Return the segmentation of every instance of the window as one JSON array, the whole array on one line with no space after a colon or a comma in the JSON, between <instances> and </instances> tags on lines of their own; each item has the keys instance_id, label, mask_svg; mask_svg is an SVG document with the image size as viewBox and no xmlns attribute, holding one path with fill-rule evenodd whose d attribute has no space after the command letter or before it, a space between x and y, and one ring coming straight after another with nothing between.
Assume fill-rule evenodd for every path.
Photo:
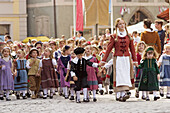
<instances>
[{"instance_id":1,"label":"window","mask_svg":"<svg viewBox=\"0 0 170 113\"><path fill-rule=\"evenodd\" d=\"M49 28L50 30L49 25L49 17L45 16L38 16L40 17L36 17L36 24L37 32L37 36L43 36L41 35L45 36L49 36L50 31Z\"/></svg>"},{"instance_id":2,"label":"window","mask_svg":"<svg viewBox=\"0 0 170 113\"><path fill-rule=\"evenodd\" d=\"M4 35L11 33L9 32L10 30L10 25L8 24L0 24L0 41L4 41Z\"/></svg>"}]
</instances>

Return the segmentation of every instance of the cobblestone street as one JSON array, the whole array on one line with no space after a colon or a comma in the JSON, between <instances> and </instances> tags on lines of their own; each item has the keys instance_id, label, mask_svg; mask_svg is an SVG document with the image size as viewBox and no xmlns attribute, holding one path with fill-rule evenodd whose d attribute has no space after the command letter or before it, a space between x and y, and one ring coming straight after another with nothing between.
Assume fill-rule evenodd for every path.
<instances>
[{"instance_id":1,"label":"cobblestone street","mask_svg":"<svg viewBox=\"0 0 170 113\"><path fill-rule=\"evenodd\" d=\"M113 112L124 113L126 112L130 113L139 112L144 113L142 112L149 113L154 113L152 112L161 113L170 113L170 100L163 98L162 98L157 101L153 101L153 98L150 94L150 97L151 101L147 102L140 99L141 98L137 99L134 96L134 91L130 91L132 92L132 95L130 99L126 102L119 102L115 101L114 95L97 95L98 102L94 103L91 98L91 102L87 103L83 103L78 104L74 102L69 100L65 100L64 98L57 95L53 98L55 99L47 99L45 100L41 99L31 100L33 99L21 100L16 100L14 96L10 96L13 100L11 102L1 101L0 104L0 109L1 109L0 113L81 113L115 113ZM83 99L83 97L80 98Z\"/></svg>"}]
</instances>

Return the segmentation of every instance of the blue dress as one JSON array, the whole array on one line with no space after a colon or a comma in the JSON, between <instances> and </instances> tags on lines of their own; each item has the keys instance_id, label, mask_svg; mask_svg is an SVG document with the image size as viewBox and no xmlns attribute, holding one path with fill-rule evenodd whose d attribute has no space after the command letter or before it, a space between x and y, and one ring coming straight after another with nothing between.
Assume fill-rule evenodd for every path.
<instances>
[{"instance_id":1,"label":"blue dress","mask_svg":"<svg viewBox=\"0 0 170 113\"><path fill-rule=\"evenodd\" d=\"M170 56L164 55L166 56L163 56L162 64L160 70L161 74L160 72L160 78L161 78L160 82L160 86L170 86Z\"/></svg>"},{"instance_id":2,"label":"blue dress","mask_svg":"<svg viewBox=\"0 0 170 113\"><path fill-rule=\"evenodd\" d=\"M14 90L17 91L27 90L27 85L28 81L26 67L26 60L16 60L16 64L15 62L16 66L15 64L17 71L17 75L14 80Z\"/></svg>"}]
</instances>

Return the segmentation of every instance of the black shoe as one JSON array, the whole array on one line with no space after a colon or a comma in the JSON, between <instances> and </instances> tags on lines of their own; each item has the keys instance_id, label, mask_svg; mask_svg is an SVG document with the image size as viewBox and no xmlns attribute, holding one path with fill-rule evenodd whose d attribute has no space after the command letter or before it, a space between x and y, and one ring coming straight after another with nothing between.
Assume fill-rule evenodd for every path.
<instances>
[{"instance_id":1,"label":"black shoe","mask_svg":"<svg viewBox=\"0 0 170 113\"><path fill-rule=\"evenodd\" d=\"M166 96L167 99L170 99L170 96Z\"/></svg>"},{"instance_id":2,"label":"black shoe","mask_svg":"<svg viewBox=\"0 0 170 113\"><path fill-rule=\"evenodd\" d=\"M0 100L4 100L4 97L0 97Z\"/></svg>"},{"instance_id":3,"label":"black shoe","mask_svg":"<svg viewBox=\"0 0 170 113\"><path fill-rule=\"evenodd\" d=\"M149 97L148 99L147 97L146 101L150 101Z\"/></svg>"},{"instance_id":4,"label":"black shoe","mask_svg":"<svg viewBox=\"0 0 170 113\"><path fill-rule=\"evenodd\" d=\"M109 91L109 94L112 94L113 92L114 91Z\"/></svg>"},{"instance_id":5,"label":"black shoe","mask_svg":"<svg viewBox=\"0 0 170 113\"><path fill-rule=\"evenodd\" d=\"M122 102L126 102L126 98L122 97L120 97L119 101Z\"/></svg>"},{"instance_id":6,"label":"black shoe","mask_svg":"<svg viewBox=\"0 0 170 113\"><path fill-rule=\"evenodd\" d=\"M116 98L116 101L119 101L120 98Z\"/></svg>"},{"instance_id":7,"label":"black shoe","mask_svg":"<svg viewBox=\"0 0 170 113\"><path fill-rule=\"evenodd\" d=\"M50 96L50 99L53 99L53 96Z\"/></svg>"},{"instance_id":8,"label":"black shoe","mask_svg":"<svg viewBox=\"0 0 170 113\"><path fill-rule=\"evenodd\" d=\"M81 92L80 95L83 95L83 92Z\"/></svg>"},{"instance_id":9,"label":"black shoe","mask_svg":"<svg viewBox=\"0 0 170 113\"><path fill-rule=\"evenodd\" d=\"M146 98L143 94L142 99L145 100L146 100Z\"/></svg>"},{"instance_id":10,"label":"black shoe","mask_svg":"<svg viewBox=\"0 0 170 113\"><path fill-rule=\"evenodd\" d=\"M154 97L154 101L158 100L157 99L157 97Z\"/></svg>"},{"instance_id":11,"label":"black shoe","mask_svg":"<svg viewBox=\"0 0 170 113\"><path fill-rule=\"evenodd\" d=\"M6 97L6 101L11 101L11 99L7 98Z\"/></svg>"},{"instance_id":12,"label":"black shoe","mask_svg":"<svg viewBox=\"0 0 170 113\"><path fill-rule=\"evenodd\" d=\"M164 97L164 94L162 93L159 94L161 95L159 96Z\"/></svg>"},{"instance_id":13,"label":"black shoe","mask_svg":"<svg viewBox=\"0 0 170 113\"><path fill-rule=\"evenodd\" d=\"M98 94L98 92L100 91L96 90L96 94Z\"/></svg>"},{"instance_id":14,"label":"black shoe","mask_svg":"<svg viewBox=\"0 0 170 113\"><path fill-rule=\"evenodd\" d=\"M104 92L105 91L101 90L99 92L102 96Z\"/></svg>"},{"instance_id":15,"label":"black shoe","mask_svg":"<svg viewBox=\"0 0 170 113\"><path fill-rule=\"evenodd\" d=\"M81 103L81 101L79 99L75 102L77 103Z\"/></svg>"},{"instance_id":16,"label":"black shoe","mask_svg":"<svg viewBox=\"0 0 170 113\"><path fill-rule=\"evenodd\" d=\"M16 95L16 99L20 99L20 95Z\"/></svg>"},{"instance_id":17,"label":"black shoe","mask_svg":"<svg viewBox=\"0 0 170 113\"><path fill-rule=\"evenodd\" d=\"M68 99L70 97L66 96L65 99Z\"/></svg>"},{"instance_id":18,"label":"black shoe","mask_svg":"<svg viewBox=\"0 0 170 113\"><path fill-rule=\"evenodd\" d=\"M105 94L108 94L108 92L105 92Z\"/></svg>"},{"instance_id":19,"label":"black shoe","mask_svg":"<svg viewBox=\"0 0 170 113\"><path fill-rule=\"evenodd\" d=\"M27 97L25 96L23 96L23 99L27 99Z\"/></svg>"},{"instance_id":20,"label":"black shoe","mask_svg":"<svg viewBox=\"0 0 170 113\"><path fill-rule=\"evenodd\" d=\"M98 100L95 98L94 97L93 102L96 102Z\"/></svg>"},{"instance_id":21,"label":"black shoe","mask_svg":"<svg viewBox=\"0 0 170 113\"><path fill-rule=\"evenodd\" d=\"M71 96L69 100L74 100L74 96Z\"/></svg>"},{"instance_id":22,"label":"black shoe","mask_svg":"<svg viewBox=\"0 0 170 113\"><path fill-rule=\"evenodd\" d=\"M26 94L26 95L29 99L31 96L31 94L27 93Z\"/></svg>"},{"instance_id":23,"label":"black shoe","mask_svg":"<svg viewBox=\"0 0 170 113\"><path fill-rule=\"evenodd\" d=\"M47 96L43 96L43 99L47 99Z\"/></svg>"},{"instance_id":24,"label":"black shoe","mask_svg":"<svg viewBox=\"0 0 170 113\"><path fill-rule=\"evenodd\" d=\"M89 102L89 99L83 99L83 102Z\"/></svg>"}]
</instances>

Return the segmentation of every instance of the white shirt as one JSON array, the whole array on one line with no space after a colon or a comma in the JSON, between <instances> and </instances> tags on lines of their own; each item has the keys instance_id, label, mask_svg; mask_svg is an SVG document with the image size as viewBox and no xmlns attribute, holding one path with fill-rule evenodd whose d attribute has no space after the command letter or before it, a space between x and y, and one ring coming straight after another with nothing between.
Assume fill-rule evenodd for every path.
<instances>
[{"instance_id":1,"label":"white shirt","mask_svg":"<svg viewBox=\"0 0 170 113\"><path fill-rule=\"evenodd\" d=\"M134 43L136 42L137 43L141 42L140 41L140 37L139 36L135 37L133 35Z\"/></svg>"},{"instance_id":2,"label":"white shirt","mask_svg":"<svg viewBox=\"0 0 170 113\"><path fill-rule=\"evenodd\" d=\"M55 59L52 59L52 63L55 67L57 64L57 63ZM40 60L40 64L39 64L41 68L42 66L42 60ZM43 58L43 60L49 60L51 58Z\"/></svg>"},{"instance_id":3,"label":"white shirt","mask_svg":"<svg viewBox=\"0 0 170 113\"><path fill-rule=\"evenodd\" d=\"M107 69L113 65L113 59L110 59L112 60L108 60L110 61L103 66L103 67Z\"/></svg>"},{"instance_id":4,"label":"white shirt","mask_svg":"<svg viewBox=\"0 0 170 113\"><path fill-rule=\"evenodd\" d=\"M162 54L159 59L158 62L161 63L162 63L163 59L163 56L167 56L170 57L170 55L164 54Z\"/></svg>"}]
</instances>

